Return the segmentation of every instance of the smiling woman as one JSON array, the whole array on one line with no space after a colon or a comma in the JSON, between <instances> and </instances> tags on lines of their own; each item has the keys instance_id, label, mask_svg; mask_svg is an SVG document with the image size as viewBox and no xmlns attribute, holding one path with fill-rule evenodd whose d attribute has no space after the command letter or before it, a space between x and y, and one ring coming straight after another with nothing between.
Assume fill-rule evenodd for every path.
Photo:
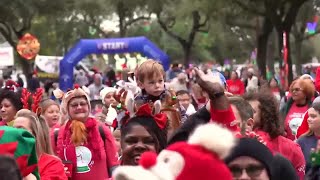
<instances>
[{"instance_id":1,"label":"smiling woman","mask_svg":"<svg viewBox=\"0 0 320 180\"><path fill-rule=\"evenodd\" d=\"M77 84L74 89L69 91L65 94L61 91L56 91L55 94L62 98L61 109L62 115L66 115L68 119L67 123L59 128L57 139L54 145L57 144L55 149L57 154L63 161L68 170L67 176L74 180L81 180L94 179L98 180L103 179L108 179L111 175L112 171L118 164L115 143L110 130L105 125L101 124L95 119L89 116L91 109L89 93L85 87L80 88ZM51 138L54 139L54 134L51 134Z\"/></svg>"},{"instance_id":2,"label":"smiling woman","mask_svg":"<svg viewBox=\"0 0 320 180\"><path fill-rule=\"evenodd\" d=\"M7 125L12 126L14 117L19 110L23 107L22 103L20 99L21 95L21 93L12 91L11 88L11 86L6 86L6 88L1 90L0 97L0 106L1 110L0 113L1 117L0 126L5 125Z\"/></svg>"},{"instance_id":3,"label":"smiling woman","mask_svg":"<svg viewBox=\"0 0 320 180\"><path fill-rule=\"evenodd\" d=\"M158 120L154 120L156 118L150 115L143 116L137 116L130 119L128 121L125 125L122 126L121 131L121 144L122 156L121 161L122 159L121 165L138 165L139 160L142 153L148 151L152 151L158 153L162 150L167 146L167 132L168 122L166 119L162 125L164 126L159 126Z\"/></svg>"}]
</instances>

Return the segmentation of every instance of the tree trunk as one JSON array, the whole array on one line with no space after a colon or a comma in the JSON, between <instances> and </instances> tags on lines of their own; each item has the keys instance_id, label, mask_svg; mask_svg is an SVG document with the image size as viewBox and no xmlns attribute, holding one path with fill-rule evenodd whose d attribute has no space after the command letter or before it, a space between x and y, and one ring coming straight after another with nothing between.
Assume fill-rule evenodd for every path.
<instances>
[{"instance_id":1,"label":"tree trunk","mask_svg":"<svg viewBox=\"0 0 320 180\"><path fill-rule=\"evenodd\" d=\"M295 61L296 67L296 71L298 76L301 75L302 71L301 63L302 53L301 55L302 49L302 43L304 42L299 39L296 39L295 42L295 47L296 63Z\"/></svg>"},{"instance_id":2,"label":"tree trunk","mask_svg":"<svg viewBox=\"0 0 320 180\"><path fill-rule=\"evenodd\" d=\"M117 7L117 11L119 19L119 36L121 37L125 37L126 35L125 17L125 13L124 4L121 2L120 2Z\"/></svg>"},{"instance_id":3,"label":"tree trunk","mask_svg":"<svg viewBox=\"0 0 320 180\"><path fill-rule=\"evenodd\" d=\"M184 52L184 64L186 68L189 67L191 54L191 50L192 44L191 46L190 42L186 44L181 44L183 48Z\"/></svg>"},{"instance_id":4,"label":"tree trunk","mask_svg":"<svg viewBox=\"0 0 320 180\"><path fill-rule=\"evenodd\" d=\"M265 18L263 23L262 32L260 32L258 36L257 55L257 61L258 67L260 71L260 74L265 80L266 76L266 65L267 55L268 43L269 37L272 31L273 27L272 23L266 18Z\"/></svg>"},{"instance_id":5,"label":"tree trunk","mask_svg":"<svg viewBox=\"0 0 320 180\"><path fill-rule=\"evenodd\" d=\"M266 60L267 52L268 36L262 35L261 34L258 38L257 55L257 61L258 67L260 71L260 74L265 80L266 76Z\"/></svg>"},{"instance_id":6,"label":"tree trunk","mask_svg":"<svg viewBox=\"0 0 320 180\"><path fill-rule=\"evenodd\" d=\"M270 35L268 44L267 55L267 65L269 69L269 70L272 74L273 76L275 73L274 69L275 57L276 48L275 46L276 40L275 42L276 38L274 38L277 34L272 32Z\"/></svg>"},{"instance_id":7,"label":"tree trunk","mask_svg":"<svg viewBox=\"0 0 320 180\"><path fill-rule=\"evenodd\" d=\"M18 56L18 61L20 61L22 67L23 75L24 73L26 77L29 78L33 71L33 63L28 60L25 59L18 55L17 58Z\"/></svg>"}]
</instances>

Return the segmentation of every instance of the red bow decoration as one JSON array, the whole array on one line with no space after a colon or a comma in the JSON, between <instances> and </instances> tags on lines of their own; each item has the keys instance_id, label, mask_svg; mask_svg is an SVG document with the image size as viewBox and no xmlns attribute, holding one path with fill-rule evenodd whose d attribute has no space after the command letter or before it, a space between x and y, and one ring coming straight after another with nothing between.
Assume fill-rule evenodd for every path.
<instances>
[{"instance_id":1,"label":"red bow decoration","mask_svg":"<svg viewBox=\"0 0 320 180\"><path fill-rule=\"evenodd\" d=\"M149 116L153 117L153 118L155 121L157 125L161 130L165 128L166 126L167 121L167 117L166 114L162 113L157 114L153 115L152 112L152 110L150 104L146 103L148 104L144 104L137 110L136 115L137 116Z\"/></svg>"},{"instance_id":2,"label":"red bow decoration","mask_svg":"<svg viewBox=\"0 0 320 180\"><path fill-rule=\"evenodd\" d=\"M19 84L12 80L7 80L5 84L5 88L10 90L13 91L14 91L15 87L19 87Z\"/></svg>"}]
</instances>

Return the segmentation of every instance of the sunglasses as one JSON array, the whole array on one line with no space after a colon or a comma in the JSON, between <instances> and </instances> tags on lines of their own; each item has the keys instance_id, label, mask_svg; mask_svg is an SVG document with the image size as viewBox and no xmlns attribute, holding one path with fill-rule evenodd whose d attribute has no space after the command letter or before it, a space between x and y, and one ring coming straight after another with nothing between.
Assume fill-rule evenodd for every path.
<instances>
[{"instance_id":1,"label":"sunglasses","mask_svg":"<svg viewBox=\"0 0 320 180\"><path fill-rule=\"evenodd\" d=\"M230 166L229 168L234 178L238 178L242 176L243 172L243 170L245 170L247 175L251 178L254 178L260 176L260 175L265 168L264 166L260 165L250 165L246 167L245 168L237 166Z\"/></svg>"}]
</instances>

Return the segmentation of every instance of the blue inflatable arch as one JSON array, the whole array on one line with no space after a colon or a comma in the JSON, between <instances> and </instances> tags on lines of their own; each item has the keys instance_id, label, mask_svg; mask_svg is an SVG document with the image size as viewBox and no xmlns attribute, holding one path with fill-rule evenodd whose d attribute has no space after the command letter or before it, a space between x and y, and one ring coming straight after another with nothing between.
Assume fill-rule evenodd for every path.
<instances>
[{"instance_id":1,"label":"blue inflatable arch","mask_svg":"<svg viewBox=\"0 0 320 180\"><path fill-rule=\"evenodd\" d=\"M69 88L73 88L73 74L74 66L85 57L90 54L108 54L125 53L129 53L138 52L147 57L159 61L163 66L166 71L169 67L169 59L167 55L162 51L158 47L145 37L133 37L129 38L124 38L102 39L81 39L64 57L60 62L60 73L59 84L61 90L65 91Z\"/></svg>"}]
</instances>

